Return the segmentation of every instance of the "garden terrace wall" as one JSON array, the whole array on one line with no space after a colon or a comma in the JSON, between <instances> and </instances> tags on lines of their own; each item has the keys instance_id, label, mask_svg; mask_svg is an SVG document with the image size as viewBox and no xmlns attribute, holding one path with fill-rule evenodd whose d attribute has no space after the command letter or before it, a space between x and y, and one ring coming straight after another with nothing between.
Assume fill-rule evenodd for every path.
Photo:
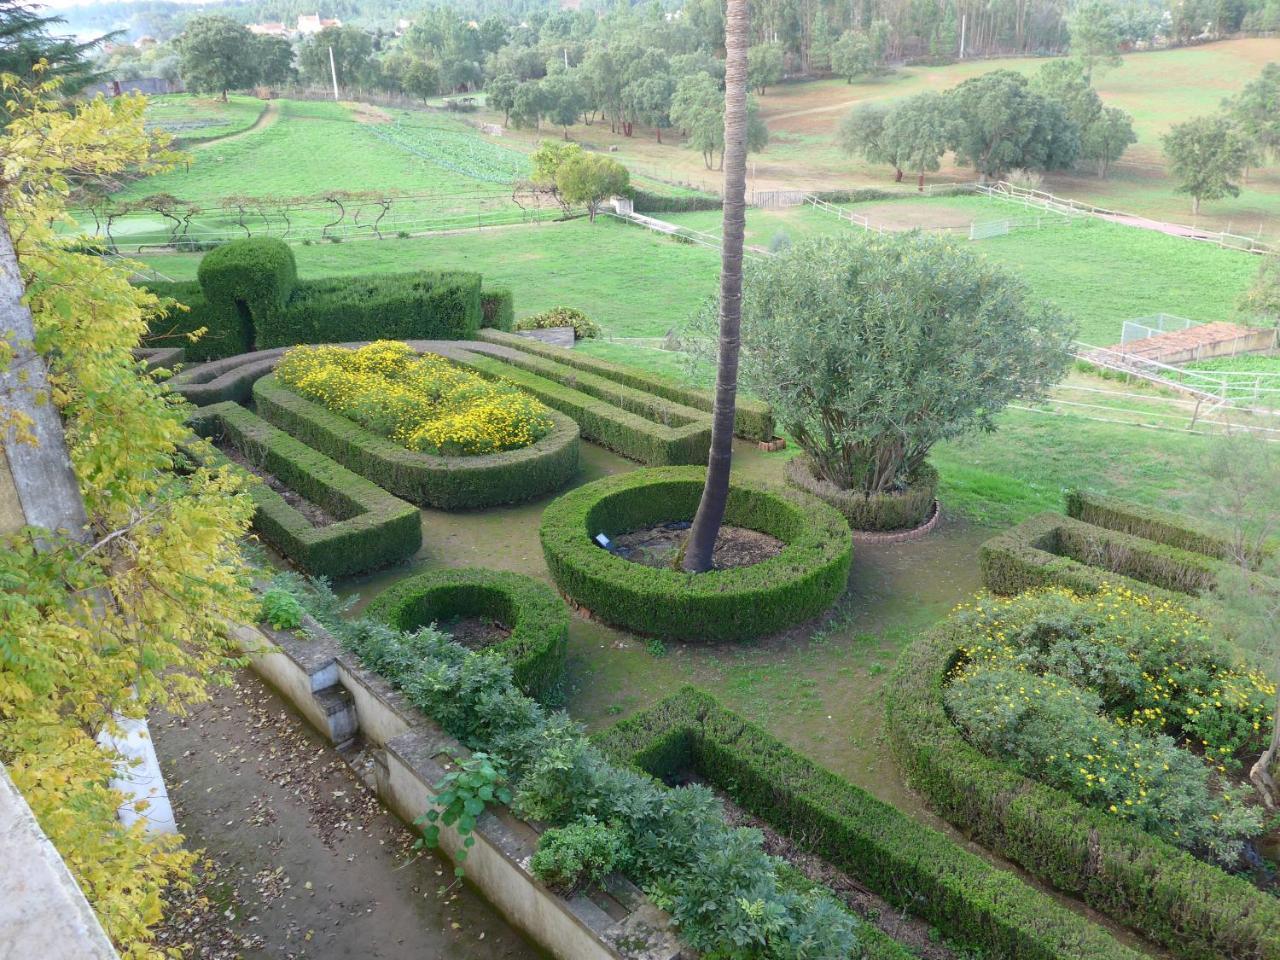
<instances>
[{"instance_id":1,"label":"garden terrace wall","mask_svg":"<svg viewBox=\"0 0 1280 960\"><path fill-rule=\"evenodd\" d=\"M1170 599L1178 595L1197 594L1212 589L1222 563L1209 557L1055 514L1042 513L985 542L978 553L985 586L996 594L1008 595L1043 586L1060 585L1081 593L1094 593L1102 583L1123 584L1136 592Z\"/></svg>"},{"instance_id":2,"label":"garden terrace wall","mask_svg":"<svg viewBox=\"0 0 1280 960\"><path fill-rule=\"evenodd\" d=\"M576 422L552 410L553 431L532 445L516 450L469 457L444 457L411 451L285 388L272 374L255 382L252 394L261 417L382 488L413 503L447 510L484 507L525 501L564 487L578 471L579 431Z\"/></svg>"},{"instance_id":3,"label":"garden terrace wall","mask_svg":"<svg viewBox=\"0 0 1280 960\"><path fill-rule=\"evenodd\" d=\"M1141 955L1117 942L1101 928L1055 903L1049 896L1029 887L1010 872L999 869L792 750L771 735L728 710L706 693L688 686L674 696L596 736L596 743L616 762L629 763L663 780L694 772L807 851L821 857L890 901L927 920L952 939L980 949L984 956L1025 960L1137 960Z\"/></svg>"},{"instance_id":4,"label":"garden terrace wall","mask_svg":"<svg viewBox=\"0 0 1280 960\"><path fill-rule=\"evenodd\" d=\"M606 477L565 494L544 509L540 533L545 560L560 590L602 620L644 634L687 640L742 640L774 633L816 616L829 607L846 589L853 546L848 525L836 510L807 495L739 480L732 481L724 523L768 533L784 542L782 553L751 566L696 574L635 564L600 547L591 539L601 532L611 537L654 524L693 518L704 486L705 467L665 467Z\"/></svg>"},{"instance_id":5,"label":"garden terrace wall","mask_svg":"<svg viewBox=\"0 0 1280 960\"><path fill-rule=\"evenodd\" d=\"M277 689L331 741L341 742L359 731L370 748L378 793L387 806L408 823L418 821L433 807L434 785L445 775L450 757L465 758L470 752L405 701L402 696L344 652L333 637L308 616L305 637L259 625L235 628L236 640L251 658L251 667ZM479 817L465 862L466 878L515 925L557 960L676 960L683 954L667 918L624 878L610 877L606 890L589 891L569 899L558 896L534 878L527 867L541 830L516 818L505 808L492 806ZM463 839L451 828L443 828L440 837L442 851L456 861Z\"/></svg>"},{"instance_id":6,"label":"garden terrace wall","mask_svg":"<svg viewBox=\"0 0 1280 960\"><path fill-rule=\"evenodd\" d=\"M658 374L563 349L555 348L527 339L493 330L484 330L478 335L481 340L539 356L580 369L668 400L708 413L713 410L714 398L710 391L682 385ZM735 413L735 434L744 439L766 442L774 437L775 426L768 404L738 395Z\"/></svg>"},{"instance_id":7,"label":"garden terrace wall","mask_svg":"<svg viewBox=\"0 0 1280 960\"><path fill-rule=\"evenodd\" d=\"M501 359L476 353L458 353L458 361L484 377L505 380L533 395L548 406L573 419L579 426L584 438L646 465L692 464L706 461L710 443L710 418L699 414L695 420L671 412L674 426L656 420L654 413L649 416L623 408L618 403L641 406L638 391L630 391L629 398L603 399L583 390L522 369ZM650 408L665 401L648 397ZM611 384L614 394L630 389Z\"/></svg>"},{"instance_id":8,"label":"garden terrace wall","mask_svg":"<svg viewBox=\"0 0 1280 960\"><path fill-rule=\"evenodd\" d=\"M548 585L525 575L503 571L470 568L436 570L401 581L379 594L364 611L365 616L385 622L403 632L456 617L485 616L510 629L510 636L491 647L511 663L514 683L527 695L544 702L556 700L560 692L568 636L569 614L565 604Z\"/></svg>"},{"instance_id":9,"label":"garden terrace wall","mask_svg":"<svg viewBox=\"0 0 1280 960\"><path fill-rule=\"evenodd\" d=\"M244 403L250 399L254 382L271 372L286 348L245 353L186 368L172 377L167 382L171 390L198 407L228 401Z\"/></svg>"},{"instance_id":10,"label":"garden terrace wall","mask_svg":"<svg viewBox=\"0 0 1280 960\"><path fill-rule=\"evenodd\" d=\"M1280 902L1272 895L1144 832L1136 826L1081 804L1066 793L1027 778L969 744L947 714L944 701L945 682L966 638L955 624L945 624L920 638L903 653L889 684L887 700L887 730L891 750L912 784L938 813L990 849L1014 861L1045 882L1077 898L1187 960L1273 960L1280 955Z\"/></svg>"},{"instance_id":11,"label":"garden terrace wall","mask_svg":"<svg viewBox=\"0 0 1280 960\"><path fill-rule=\"evenodd\" d=\"M288 559L313 576L337 578L361 573L410 558L421 546L421 516L416 507L389 494L234 403L224 402L199 409L189 421L199 435L231 444L251 462L260 465L291 489L338 519L328 526L316 526L264 482L250 483L249 493L255 503L254 530Z\"/></svg>"}]
</instances>

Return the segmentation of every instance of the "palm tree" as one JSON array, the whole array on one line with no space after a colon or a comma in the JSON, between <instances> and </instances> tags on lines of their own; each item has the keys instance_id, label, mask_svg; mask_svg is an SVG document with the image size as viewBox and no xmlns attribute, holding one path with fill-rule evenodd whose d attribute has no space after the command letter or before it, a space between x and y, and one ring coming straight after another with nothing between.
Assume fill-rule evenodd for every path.
<instances>
[{"instance_id":1,"label":"palm tree","mask_svg":"<svg viewBox=\"0 0 1280 960\"><path fill-rule=\"evenodd\" d=\"M745 206L747 114L747 58L749 27L747 0L728 0L726 15L726 75L723 166L724 171L722 249L718 359L710 451L705 486L688 539L682 567L688 572L704 572L711 569L713 551L725 511L729 488L740 341L743 246L745 229Z\"/></svg>"}]
</instances>

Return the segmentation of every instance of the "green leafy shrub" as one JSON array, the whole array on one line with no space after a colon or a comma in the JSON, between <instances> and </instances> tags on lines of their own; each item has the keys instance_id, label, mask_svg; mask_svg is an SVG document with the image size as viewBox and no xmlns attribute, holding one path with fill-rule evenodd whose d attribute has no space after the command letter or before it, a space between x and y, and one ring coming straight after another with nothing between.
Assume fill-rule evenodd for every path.
<instances>
[{"instance_id":1,"label":"green leafy shrub","mask_svg":"<svg viewBox=\"0 0 1280 960\"><path fill-rule=\"evenodd\" d=\"M626 366L534 340L492 330L485 330L480 333L480 339L544 358L707 413L712 412L714 399L711 391L681 384L661 375ZM735 435L750 440L771 440L774 435L774 422L768 405L745 396L739 392L735 413Z\"/></svg>"},{"instance_id":2,"label":"green leafy shrub","mask_svg":"<svg viewBox=\"0 0 1280 960\"><path fill-rule=\"evenodd\" d=\"M591 816L562 827L553 828L542 834L529 866L533 874L549 886L565 895L569 895L584 886L598 884L617 867L622 856L625 838L619 830L598 822Z\"/></svg>"},{"instance_id":3,"label":"green leafy shrub","mask_svg":"<svg viewBox=\"0 0 1280 960\"><path fill-rule=\"evenodd\" d=\"M406 632L459 617L480 616L493 620L510 629L510 636L490 648L510 663L514 680L523 693L546 703L559 695L568 639L569 611L559 596L545 583L517 573L473 568L453 568L430 571L398 582L375 597L364 612L366 616Z\"/></svg>"},{"instance_id":4,"label":"green leafy shrub","mask_svg":"<svg viewBox=\"0 0 1280 960\"><path fill-rule=\"evenodd\" d=\"M1059 671L1093 690L1129 724L1187 737L1165 696L1182 706L1216 693L1196 678L1205 670L1208 680L1226 681L1235 667L1197 631L1169 630L1179 614L1158 612L1145 626L1150 598L1127 588L1115 588L1109 601L1098 586L1089 598L1063 600L1057 591L1010 600L985 600L965 608L904 650L887 690L886 730L892 752L911 782L940 814L973 838L1055 888L1078 898L1187 960L1239 957L1254 960L1280 955L1280 905L1273 896L1163 840L1116 814L1081 803L1067 792L1029 778L1001 758L984 753L966 739L949 714L945 701L950 675L974 651L1011 646L1030 668ZM1134 684L1134 671L1122 662L1134 655L1147 658L1137 675L1151 666L1162 672ZM1167 716L1147 714L1151 701L1158 699ZM1150 640L1164 637L1163 649L1148 650ZM1124 704L1137 704L1136 715Z\"/></svg>"},{"instance_id":5,"label":"green leafy shrub","mask_svg":"<svg viewBox=\"0 0 1280 960\"><path fill-rule=\"evenodd\" d=\"M516 323L515 330L530 330L569 327L573 328L575 340L598 337L602 329L581 311L572 307L559 306L521 319Z\"/></svg>"},{"instance_id":6,"label":"green leafy shrub","mask_svg":"<svg viewBox=\"0 0 1280 960\"><path fill-rule=\"evenodd\" d=\"M724 523L771 534L786 545L779 555L747 567L696 574L635 564L598 547L592 538L601 532L611 537L652 524L693 518L702 490L706 469L697 467L665 467L607 477L569 492L544 509L540 537L548 568L561 591L605 621L645 634L693 640L741 640L772 633L813 617L830 606L845 589L853 549L848 525L836 510L806 495L739 480L732 482Z\"/></svg>"},{"instance_id":7,"label":"green leafy shrub","mask_svg":"<svg viewBox=\"0 0 1280 960\"><path fill-rule=\"evenodd\" d=\"M475 844L474 829L479 817L489 803L508 804L512 800L501 763L483 752L478 752L465 759L456 760L457 769L446 774L434 787L436 794L433 799L438 809L431 809L417 822L423 829L422 845L429 847L438 847L440 827L453 827L463 839L462 847L453 854L456 862L455 873L460 878L466 873L462 864Z\"/></svg>"},{"instance_id":8,"label":"green leafy shrub","mask_svg":"<svg viewBox=\"0 0 1280 960\"><path fill-rule=\"evenodd\" d=\"M260 602L259 619L269 624L276 630L285 630L296 629L301 626L304 614L304 610L300 601L289 591L278 588L270 588L262 596Z\"/></svg>"},{"instance_id":9,"label":"green leafy shrub","mask_svg":"<svg viewBox=\"0 0 1280 960\"><path fill-rule=\"evenodd\" d=\"M505 287L483 287L481 294L481 302L482 314L480 327L502 331L512 331L514 323L514 299L512 290Z\"/></svg>"},{"instance_id":10,"label":"green leafy shrub","mask_svg":"<svg viewBox=\"0 0 1280 960\"><path fill-rule=\"evenodd\" d=\"M250 462L259 465L301 496L326 510L336 522L318 527L264 482L251 482L247 489L254 503L254 530L295 565L312 575L335 578L366 572L410 557L421 547L421 518L418 510L278 429L245 408L229 401L200 408L188 422L202 436L230 443Z\"/></svg>"},{"instance_id":11,"label":"green leafy shrub","mask_svg":"<svg viewBox=\"0 0 1280 960\"><path fill-rule=\"evenodd\" d=\"M520 503L563 487L578 471L579 429L572 420L552 411L553 430L539 441L521 449L461 458L414 452L286 388L272 374L255 381L252 394L257 412L267 421L387 491L412 503L448 510L483 507L504 503Z\"/></svg>"}]
</instances>

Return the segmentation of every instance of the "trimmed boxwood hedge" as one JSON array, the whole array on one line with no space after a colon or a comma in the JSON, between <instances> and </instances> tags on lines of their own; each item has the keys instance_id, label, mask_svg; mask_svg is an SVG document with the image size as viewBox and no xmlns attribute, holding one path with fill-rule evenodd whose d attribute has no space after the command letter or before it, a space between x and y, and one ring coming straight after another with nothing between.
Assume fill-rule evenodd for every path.
<instances>
[{"instance_id":1,"label":"trimmed boxwood hedge","mask_svg":"<svg viewBox=\"0 0 1280 960\"><path fill-rule=\"evenodd\" d=\"M404 632L456 617L484 616L510 628L510 636L491 648L510 662L515 683L527 695L545 702L558 698L564 666L570 614L560 597L546 584L522 574L476 568L434 570L399 582L375 597L363 613Z\"/></svg>"},{"instance_id":2,"label":"trimmed boxwood hedge","mask_svg":"<svg viewBox=\"0 0 1280 960\"><path fill-rule=\"evenodd\" d=\"M633 207L637 212L650 213L666 212L671 213L722 210L723 200L718 196L702 194L671 195L661 194L638 188L632 188Z\"/></svg>"},{"instance_id":3,"label":"trimmed boxwood hedge","mask_svg":"<svg viewBox=\"0 0 1280 960\"><path fill-rule=\"evenodd\" d=\"M238 316L251 324L257 341L261 345L262 327L286 308L298 284L296 260L290 246L279 238L244 238L224 244L205 254L197 267L197 276L207 304L230 321Z\"/></svg>"},{"instance_id":4,"label":"trimmed boxwood hedge","mask_svg":"<svg viewBox=\"0 0 1280 960\"><path fill-rule=\"evenodd\" d=\"M680 384L657 374L615 363L571 350L493 330L482 330L479 339L549 359L706 413L712 412L714 400L712 392ZM775 426L768 404L738 395L735 415L735 435L745 439L757 441L773 439Z\"/></svg>"},{"instance_id":5,"label":"trimmed boxwood hedge","mask_svg":"<svg viewBox=\"0 0 1280 960\"><path fill-rule=\"evenodd\" d=\"M1221 562L1205 556L1052 513L1042 513L985 542L978 552L984 583L994 594L1010 595L1041 586L1060 585L1081 593L1094 593L1102 583L1123 584L1137 592L1168 597L1177 594L1199 594L1213 588Z\"/></svg>"},{"instance_id":6,"label":"trimmed boxwood hedge","mask_svg":"<svg viewBox=\"0 0 1280 960\"><path fill-rule=\"evenodd\" d=\"M189 419L192 428L203 437L229 442L251 462L258 464L296 492L331 513L338 521L323 527L314 526L277 492L262 482L250 484L249 492L255 504L254 528L264 539L310 575L336 578L361 573L411 557L421 547L421 518L417 508L393 496L274 427L236 403L224 402L202 408Z\"/></svg>"},{"instance_id":7,"label":"trimmed boxwood hedge","mask_svg":"<svg viewBox=\"0 0 1280 960\"><path fill-rule=\"evenodd\" d=\"M257 380L271 372L286 348L275 349L242 354L184 369L167 381L170 389L195 405L201 406L228 401L244 403L249 400L253 385Z\"/></svg>"},{"instance_id":8,"label":"trimmed boxwood hedge","mask_svg":"<svg viewBox=\"0 0 1280 960\"><path fill-rule=\"evenodd\" d=\"M1076 490L1066 494L1065 505L1068 516L1088 524L1124 533L1183 550L1225 560L1232 560L1235 548L1233 538L1209 525L1182 515L1136 504L1108 496ZM1268 553L1277 548L1272 544L1267 547Z\"/></svg>"},{"instance_id":9,"label":"trimmed boxwood hedge","mask_svg":"<svg viewBox=\"0 0 1280 960\"><path fill-rule=\"evenodd\" d=\"M481 309L482 313L480 325L483 328L491 328L500 331L511 331L514 326L514 300L512 291L505 287L483 287L481 293Z\"/></svg>"},{"instance_id":10,"label":"trimmed boxwood hedge","mask_svg":"<svg viewBox=\"0 0 1280 960\"><path fill-rule=\"evenodd\" d=\"M915 788L923 794L936 812L992 850L1011 859L1048 884L1078 898L1187 960L1274 960L1280 956L1280 902L1273 896L1123 821L1081 804L1064 792L1029 779L969 744L947 714L943 698L945 680L965 639L955 624L947 623L920 638L904 652L892 676L887 694L887 729L891 749Z\"/></svg>"},{"instance_id":11,"label":"trimmed boxwood hedge","mask_svg":"<svg viewBox=\"0 0 1280 960\"><path fill-rule=\"evenodd\" d=\"M411 451L285 388L273 374L256 381L252 393L258 412L268 421L392 493L414 503L447 510L486 507L499 504L523 502L561 488L572 479L578 470L579 428L571 419L552 411L553 432L528 447L500 453L465 457L445 457Z\"/></svg>"},{"instance_id":12,"label":"trimmed boxwood hedge","mask_svg":"<svg viewBox=\"0 0 1280 960\"><path fill-rule=\"evenodd\" d=\"M651 417L626 409L611 401L518 367L497 358L476 353L458 356L458 361L483 376L510 382L536 397L548 406L572 418L580 427L584 438L646 465L692 464L706 461L710 443L710 418L701 417L694 421L672 426L656 421ZM615 386L615 391L628 389Z\"/></svg>"},{"instance_id":13,"label":"trimmed boxwood hedge","mask_svg":"<svg viewBox=\"0 0 1280 960\"><path fill-rule=\"evenodd\" d=\"M804 494L737 479L732 481L724 523L768 533L786 544L779 555L747 567L693 574L673 569L657 569L625 560L596 545L592 538L601 533L612 536L652 524L693 518L703 489L705 467L665 467L607 477L567 493L545 508L539 533L546 562L561 591L605 621L644 634L691 640L742 640L773 633L816 616L831 605L846 588L852 553L851 533L843 517L832 508Z\"/></svg>"},{"instance_id":14,"label":"trimmed boxwood hedge","mask_svg":"<svg viewBox=\"0 0 1280 960\"><path fill-rule=\"evenodd\" d=\"M629 763L663 780L692 771L726 793L738 804L793 840L797 845L846 872L882 896L928 921L950 938L981 949L984 956L1022 960L1136 960L1142 955L1120 944L1104 930L1021 881L1014 873L998 868L801 755L759 727L734 714L701 690L688 686L675 695L597 735L594 740L614 762Z\"/></svg>"},{"instance_id":15,"label":"trimmed boxwood hedge","mask_svg":"<svg viewBox=\"0 0 1280 960\"><path fill-rule=\"evenodd\" d=\"M146 281L145 288L158 296L186 306L186 310L172 306L150 321L144 342L149 346L182 345L187 361L201 361L232 356L253 349L253 328L248 316L238 311L226 313L215 308L207 302L199 283L195 281ZM200 329L205 331L197 340L191 341L186 336Z\"/></svg>"},{"instance_id":16,"label":"trimmed boxwood hedge","mask_svg":"<svg viewBox=\"0 0 1280 960\"><path fill-rule=\"evenodd\" d=\"M886 532L917 528L928 519L934 507L939 478L936 470L928 462L922 466L915 480L904 491L868 496L849 490L842 490L830 482L814 476L808 457L801 455L788 460L785 471L787 481L838 509L849 522L852 530Z\"/></svg>"}]
</instances>

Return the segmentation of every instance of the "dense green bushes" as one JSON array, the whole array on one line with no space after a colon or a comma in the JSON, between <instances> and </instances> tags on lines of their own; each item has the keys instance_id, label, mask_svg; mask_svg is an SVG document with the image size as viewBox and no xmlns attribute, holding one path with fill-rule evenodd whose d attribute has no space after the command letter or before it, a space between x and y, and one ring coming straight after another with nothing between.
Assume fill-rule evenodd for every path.
<instances>
[{"instance_id":1,"label":"dense green bushes","mask_svg":"<svg viewBox=\"0 0 1280 960\"><path fill-rule=\"evenodd\" d=\"M1244 879L1231 876L1106 811L1086 807L1065 792L1030 780L1000 759L987 756L966 741L950 718L944 701L947 679L965 647L975 641L972 625L959 616L923 636L904 652L890 683L887 704L887 726L891 748L916 789L923 793L936 811L994 851L1009 858L1054 887L1080 899L1188 960L1270 960L1280 955L1280 902Z\"/></svg>"},{"instance_id":2,"label":"dense green bushes","mask_svg":"<svg viewBox=\"0 0 1280 960\"><path fill-rule=\"evenodd\" d=\"M978 555L985 585L994 593L1007 595L1038 587L1060 585L1082 593L1092 593L1105 583L1126 583L1135 590L1163 596L1173 593L1198 594L1212 588L1220 562L1209 557L1051 513L1040 514L983 543Z\"/></svg>"},{"instance_id":3,"label":"dense green bushes","mask_svg":"<svg viewBox=\"0 0 1280 960\"><path fill-rule=\"evenodd\" d=\"M799 847L819 856L888 899L931 922L951 939L982 949L984 956L1022 960L1135 960L1140 955L1115 941L1098 927L1023 883L1012 873L992 865L790 749L770 734L725 709L714 698L689 686L676 695L598 735L596 742L614 762L628 763L662 779L693 772L731 796L735 802L793 840Z\"/></svg>"},{"instance_id":4,"label":"dense green bushes","mask_svg":"<svg viewBox=\"0 0 1280 960\"><path fill-rule=\"evenodd\" d=\"M551 412L555 424L551 433L533 445L507 452L465 457L444 457L414 452L288 390L271 375L255 382L252 393L260 416L386 490L413 503L445 509L462 509L521 502L563 487L577 473L579 429L571 419Z\"/></svg>"},{"instance_id":5,"label":"dense green bushes","mask_svg":"<svg viewBox=\"0 0 1280 960\"><path fill-rule=\"evenodd\" d=\"M839 510L855 531L896 531L916 528L928 519L934 508L939 477L936 470L926 461L905 490L867 495L859 491L840 489L830 482L815 476L804 455L790 459L784 473L790 483L815 496Z\"/></svg>"},{"instance_id":6,"label":"dense green bushes","mask_svg":"<svg viewBox=\"0 0 1280 960\"><path fill-rule=\"evenodd\" d=\"M722 209L723 201L719 196L701 194L673 195L659 194L633 187L631 193L634 208L637 212L652 213L669 213L692 212Z\"/></svg>"},{"instance_id":7,"label":"dense green bushes","mask_svg":"<svg viewBox=\"0 0 1280 960\"><path fill-rule=\"evenodd\" d=\"M403 632L460 617L486 617L508 628L511 635L491 648L509 662L516 685L527 695L545 702L558 696L564 664L570 615L564 603L547 584L517 573L472 568L436 570L398 582L373 599L364 614Z\"/></svg>"},{"instance_id":8,"label":"dense green bushes","mask_svg":"<svg viewBox=\"0 0 1280 960\"><path fill-rule=\"evenodd\" d=\"M482 331L479 339L551 360L709 414L712 410L714 397L710 391L680 384L660 375L531 340L494 331ZM772 439L774 435L774 422L768 406L758 401L743 397L740 392L735 413L735 434L745 439L759 441Z\"/></svg>"},{"instance_id":9,"label":"dense green bushes","mask_svg":"<svg viewBox=\"0 0 1280 960\"><path fill-rule=\"evenodd\" d=\"M282 241L272 238L251 238L226 243L207 253L198 267L199 283L146 282L148 289L192 308L188 311L170 309L151 323L151 338L208 328L203 338L188 348L188 358L196 360L225 358L257 348L300 344L395 339L466 339L474 337L484 317L479 274L428 271L298 281L293 251ZM509 291L491 291L490 302L495 324L510 326L511 304Z\"/></svg>"},{"instance_id":10,"label":"dense green bushes","mask_svg":"<svg viewBox=\"0 0 1280 960\"><path fill-rule=\"evenodd\" d=\"M571 307L559 306L521 319L516 325L515 329L520 331L562 328L572 328L575 340L600 337L601 328L582 311Z\"/></svg>"},{"instance_id":11,"label":"dense green bushes","mask_svg":"<svg viewBox=\"0 0 1280 960\"><path fill-rule=\"evenodd\" d=\"M310 575L336 578L364 572L411 557L421 546L421 519L418 510L313 450L234 403L226 402L204 407L192 416L190 423L201 436L231 444L251 463L274 475L282 483L335 518L329 526L315 526L264 481L249 486L256 508L253 527L264 539Z\"/></svg>"},{"instance_id":12,"label":"dense green bushes","mask_svg":"<svg viewBox=\"0 0 1280 960\"><path fill-rule=\"evenodd\" d=\"M785 544L779 555L751 566L696 574L649 567L623 559L596 545L592 538L601 533L612 536L657 523L693 518L702 491L706 469L695 467L667 467L611 476L570 492L546 507L539 532L547 564L561 591L605 621L645 634L692 640L741 640L772 633L809 619L827 609L845 589L852 552L849 528L837 511L804 494L772 489L736 479L732 484L724 523L770 534Z\"/></svg>"},{"instance_id":13,"label":"dense green bushes","mask_svg":"<svg viewBox=\"0 0 1280 960\"><path fill-rule=\"evenodd\" d=\"M646 465L692 464L706 461L710 440L710 418L624 386L533 357L498 358L474 352L458 361L488 378L508 381L579 423L583 437Z\"/></svg>"},{"instance_id":14,"label":"dense green bushes","mask_svg":"<svg viewBox=\"0 0 1280 960\"><path fill-rule=\"evenodd\" d=\"M481 308L482 314L480 326L501 331L512 331L514 323L514 300L512 291L505 287L483 287L481 293Z\"/></svg>"}]
</instances>

